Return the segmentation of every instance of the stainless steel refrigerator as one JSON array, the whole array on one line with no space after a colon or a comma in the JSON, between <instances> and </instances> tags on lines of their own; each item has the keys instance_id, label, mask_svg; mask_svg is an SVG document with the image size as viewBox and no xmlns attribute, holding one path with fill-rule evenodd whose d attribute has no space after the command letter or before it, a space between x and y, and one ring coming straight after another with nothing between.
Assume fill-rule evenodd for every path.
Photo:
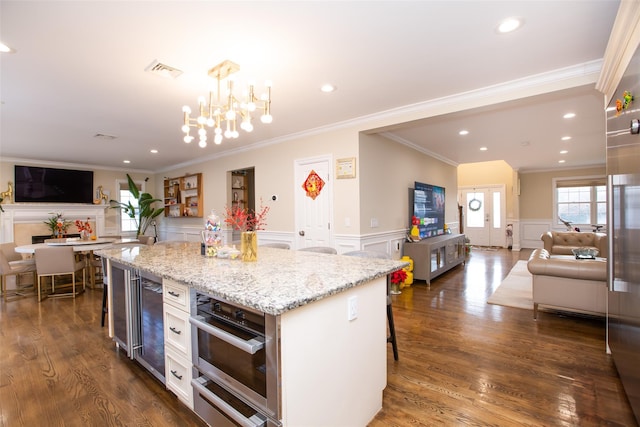
<instances>
[{"instance_id":1,"label":"stainless steel refrigerator","mask_svg":"<svg viewBox=\"0 0 640 427\"><path fill-rule=\"evenodd\" d=\"M627 396L637 420L640 424L640 50L638 50L631 61L613 97L606 114L607 120L607 161L606 165L608 178L608 234L610 251L608 262L609 285L607 323L607 342Z\"/></svg>"}]
</instances>

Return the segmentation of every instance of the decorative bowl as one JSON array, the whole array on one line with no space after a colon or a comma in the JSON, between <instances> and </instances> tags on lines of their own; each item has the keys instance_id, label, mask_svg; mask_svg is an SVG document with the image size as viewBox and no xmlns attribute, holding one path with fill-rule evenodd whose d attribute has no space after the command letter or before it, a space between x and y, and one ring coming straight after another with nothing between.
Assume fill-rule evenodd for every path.
<instances>
[{"instance_id":1,"label":"decorative bowl","mask_svg":"<svg viewBox=\"0 0 640 427\"><path fill-rule=\"evenodd\" d=\"M581 247L583 248L572 249L573 254L575 255L576 259L595 259L599 252L598 249L593 248Z\"/></svg>"}]
</instances>

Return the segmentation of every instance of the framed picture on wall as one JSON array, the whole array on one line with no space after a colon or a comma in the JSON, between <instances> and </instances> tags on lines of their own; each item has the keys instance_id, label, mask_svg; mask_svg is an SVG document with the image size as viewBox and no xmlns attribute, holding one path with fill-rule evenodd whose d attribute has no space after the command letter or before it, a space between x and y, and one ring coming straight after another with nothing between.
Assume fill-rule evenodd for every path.
<instances>
[{"instance_id":1,"label":"framed picture on wall","mask_svg":"<svg viewBox=\"0 0 640 427\"><path fill-rule=\"evenodd\" d=\"M356 177L356 171L355 156L350 158L336 159L336 177L339 179L348 179Z\"/></svg>"}]
</instances>

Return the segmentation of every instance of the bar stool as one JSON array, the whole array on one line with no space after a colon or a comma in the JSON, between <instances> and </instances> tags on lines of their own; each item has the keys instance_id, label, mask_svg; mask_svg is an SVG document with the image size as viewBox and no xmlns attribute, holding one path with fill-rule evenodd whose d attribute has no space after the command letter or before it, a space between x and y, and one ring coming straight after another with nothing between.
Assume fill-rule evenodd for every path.
<instances>
[{"instance_id":1,"label":"bar stool","mask_svg":"<svg viewBox=\"0 0 640 427\"><path fill-rule=\"evenodd\" d=\"M390 332L387 338L387 342L392 344L394 358L397 362L399 358L398 352L396 335L392 309L392 299L390 293L390 278L387 274L387 315L389 330ZM385 253L372 251L350 251L342 254L346 256L352 256L364 258L391 259L389 255Z\"/></svg>"},{"instance_id":2,"label":"bar stool","mask_svg":"<svg viewBox=\"0 0 640 427\"><path fill-rule=\"evenodd\" d=\"M337 254L337 250L331 247L319 246L315 246L313 247L308 247L297 249L300 251L312 252L330 254Z\"/></svg>"}]
</instances>

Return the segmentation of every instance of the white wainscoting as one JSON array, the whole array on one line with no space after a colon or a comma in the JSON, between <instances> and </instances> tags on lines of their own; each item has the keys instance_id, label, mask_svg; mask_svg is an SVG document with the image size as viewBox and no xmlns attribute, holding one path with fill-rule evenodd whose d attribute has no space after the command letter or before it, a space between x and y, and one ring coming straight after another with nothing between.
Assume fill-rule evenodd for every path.
<instances>
[{"instance_id":1,"label":"white wainscoting","mask_svg":"<svg viewBox=\"0 0 640 427\"><path fill-rule=\"evenodd\" d=\"M536 219L532 220L520 220L520 243L522 248L542 248L543 244L541 239L541 235L552 229L552 219Z\"/></svg>"},{"instance_id":2,"label":"white wainscoting","mask_svg":"<svg viewBox=\"0 0 640 427\"><path fill-rule=\"evenodd\" d=\"M367 250L385 253L389 254L393 260L401 258L403 250L403 246L409 229L401 229L389 231L362 235L340 234L334 234L334 246L339 254L352 251ZM191 225L173 225L159 228L159 240L201 241L202 228ZM296 250L296 234L292 232L261 230L258 234L258 245L273 243L288 243L292 250ZM458 223L451 223L449 226L453 234L459 232ZM225 237L227 242L231 242L231 230L225 230Z\"/></svg>"}]
</instances>

